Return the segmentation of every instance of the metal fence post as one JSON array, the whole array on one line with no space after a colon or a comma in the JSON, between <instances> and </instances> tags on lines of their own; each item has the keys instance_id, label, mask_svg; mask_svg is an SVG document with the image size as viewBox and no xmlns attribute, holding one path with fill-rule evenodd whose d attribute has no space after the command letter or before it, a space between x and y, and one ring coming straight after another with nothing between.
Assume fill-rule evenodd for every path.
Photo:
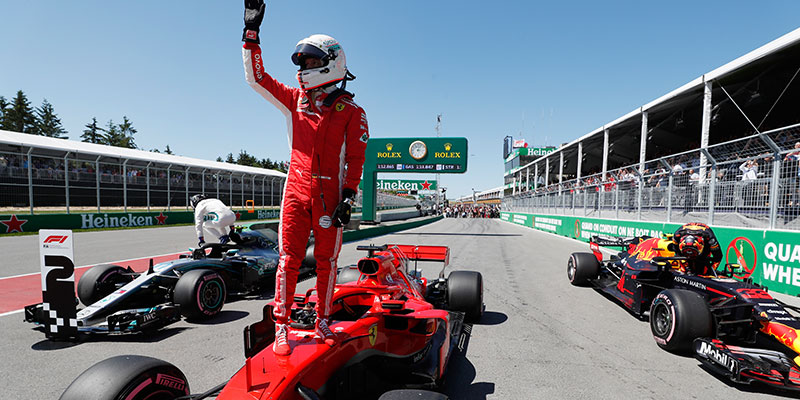
<instances>
[{"instance_id":1,"label":"metal fence post","mask_svg":"<svg viewBox=\"0 0 800 400\"><path fill-rule=\"evenodd\" d=\"M201 193L205 195L205 171L208 169L204 168L201 172Z\"/></svg>"},{"instance_id":2,"label":"metal fence post","mask_svg":"<svg viewBox=\"0 0 800 400\"><path fill-rule=\"evenodd\" d=\"M190 167L186 166L184 178L185 182L185 208L188 212L190 206L189 201L189 181Z\"/></svg>"},{"instance_id":3,"label":"metal fence post","mask_svg":"<svg viewBox=\"0 0 800 400\"><path fill-rule=\"evenodd\" d=\"M68 156L71 152L67 152L64 157L65 187L65 197L66 213L70 215L70 203L69 180Z\"/></svg>"},{"instance_id":4,"label":"metal fence post","mask_svg":"<svg viewBox=\"0 0 800 400\"><path fill-rule=\"evenodd\" d=\"M150 188L150 171L149 169L152 162L148 162L146 166L146 196L147 210L149 213L151 205Z\"/></svg>"},{"instance_id":5,"label":"metal fence post","mask_svg":"<svg viewBox=\"0 0 800 400\"><path fill-rule=\"evenodd\" d=\"M173 165L169 164L167 170L166 178L167 182L167 211L170 211L171 207L171 198L170 189L171 173L170 171L172 166Z\"/></svg>"},{"instance_id":6,"label":"metal fence post","mask_svg":"<svg viewBox=\"0 0 800 400\"><path fill-rule=\"evenodd\" d=\"M271 194L270 199L271 199L270 204L271 207L274 206L274 182L275 178L273 177L270 178L271 182L271 186L270 193Z\"/></svg>"},{"instance_id":7,"label":"metal fence post","mask_svg":"<svg viewBox=\"0 0 800 400\"><path fill-rule=\"evenodd\" d=\"M252 175L251 180L252 184L251 182L252 198L253 204L255 207L255 175Z\"/></svg>"},{"instance_id":8,"label":"metal fence post","mask_svg":"<svg viewBox=\"0 0 800 400\"><path fill-rule=\"evenodd\" d=\"M101 212L101 208L100 185L100 170L99 161L102 156L98 156L96 159L95 164L96 186L96 196L97 210L99 214ZM149 187L149 181L148 183L148 189ZM149 195L149 190L148 193Z\"/></svg>"},{"instance_id":9,"label":"metal fence post","mask_svg":"<svg viewBox=\"0 0 800 400\"><path fill-rule=\"evenodd\" d=\"M219 177L220 171L217 171L216 175L215 173L216 185L216 198L219 199Z\"/></svg>"},{"instance_id":10,"label":"metal fence post","mask_svg":"<svg viewBox=\"0 0 800 400\"><path fill-rule=\"evenodd\" d=\"M31 153L34 149L30 147L27 153L28 173L28 183L29 199L30 213L34 215L34 205L33 201L34 195L33 191L32 172L32 162Z\"/></svg>"},{"instance_id":11,"label":"metal fence post","mask_svg":"<svg viewBox=\"0 0 800 400\"><path fill-rule=\"evenodd\" d=\"M127 212L127 165L126 165L129 160L125 159L122 165L123 169L123 202L124 212Z\"/></svg>"},{"instance_id":12,"label":"metal fence post","mask_svg":"<svg viewBox=\"0 0 800 400\"><path fill-rule=\"evenodd\" d=\"M717 164L715 158L708 152L707 148L700 148L701 151L705 157L707 161L711 161L711 179L707 181L709 181L709 189L707 193L708 201L709 202L708 209L708 225L712 225L714 220L715 200L715 188L716 184ZM701 182L705 181L705 176L701 176ZM705 171L705 166L703 166L703 171Z\"/></svg>"},{"instance_id":13,"label":"metal fence post","mask_svg":"<svg viewBox=\"0 0 800 400\"><path fill-rule=\"evenodd\" d=\"M774 230L777 221L778 197L778 191L780 175L780 167L781 163L780 156L780 147L768 136L762 133L759 133L759 138L769 146L773 153L773 173L769 195L769 228Z\"/></svg>"},{"instance_id":14,"label":"metal fence post","mask_svg":"<svg viewBox=\"0 0 800 400\"><path fill-rule=\"evenodd\" d=\"M233 172L230 172L229 177L229 196L230 206L233 207L233 199L232 195L233 181Z\"/></svg>"}]
</instances>

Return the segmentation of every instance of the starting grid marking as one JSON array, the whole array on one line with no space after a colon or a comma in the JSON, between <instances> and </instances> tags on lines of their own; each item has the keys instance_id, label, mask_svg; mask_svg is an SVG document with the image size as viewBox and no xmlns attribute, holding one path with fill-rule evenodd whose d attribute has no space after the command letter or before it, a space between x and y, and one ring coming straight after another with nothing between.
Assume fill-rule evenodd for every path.
<instances>
[{"instance_id":1,"label":"starting grid marking","mask_svg":"<svg viewBox=\"0 0 800 400\"><path fill-rule=\"evenodd\" d=\"M0 317L24 312L23 307L27 305L39 303L42 301L41 279L41 272L32 273L0 278ZM76 287L81 275L89 268L95 265L104 264L117 264L124 267L130 266L134 271L139 272L146 270L149 266L149 260L153 259L154 264L175 259L181 254L185 254L187 252L177 252L146 257L104 262L99 262L94 264L75 267L75 281Z\"/></svg>"}]
</instances>

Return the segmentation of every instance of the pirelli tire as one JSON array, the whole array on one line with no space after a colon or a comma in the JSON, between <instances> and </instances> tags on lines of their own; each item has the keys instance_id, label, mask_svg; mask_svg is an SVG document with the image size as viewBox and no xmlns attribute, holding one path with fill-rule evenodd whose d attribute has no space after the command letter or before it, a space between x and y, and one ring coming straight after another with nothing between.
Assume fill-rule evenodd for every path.
<instances>
[{"instance_id":1,"label":"pirelli tire","mask_svg":"<svg viewBox=\"0 0 800 400\"><path fill-rule=\"evenodd\" d=\"M126 284L132 281L133 277L129 275L125 275L128 271L121 266L110 264L101 264L93 267L83 274L79 280L77 287L78 296L82 303L87 306L92 304L100 300L115 291L119 284Z\"/></svg>"},{"instance_id":2,"label":"pirelli tire","mask_svg":"<svg viewBox=\"0 0 800 400\"><path fill-rule=\"evenodd\" d=\"M218 314L221 310L226 300L227 292L225 281L221 275L215 271L204 269L198 269L189 271L180 277L174 289L174 300L175 304L179 305L181 313L187 320L203 320L208 319Z\"/></svg>"},{"instance_id":3,"label":"pirelli tire","mask_svg":"<svg viewBox=\"0 0 800 400\"><path fill-rule=\"evenodd\" d=\"M575 286L584 286L588 285L590 279L594 279L598 277L600 272L600 264L596 257L591 253L576 252L571 254L567 266L567 275L571 284Z\"/></svg>"},{"instance_id":4,"label":"pirelli tire","mask_svg":"<svg viewBox=\"0 0 800 400\"><path fill-rule=\"evenodd\" d=\"M356 281L361 277L361 273L355 265L350 265L341 268L337 275L337 284L342 284Z\"/></svg>"},{"instance_id":5,"label":"pirelli tire","mask_svg":"<svg viewBox=\"0 0 800 400\"><path fill-rule=\"evenodd\" d=\"M697 293L688 290L678 289L667 289L660 292L651 303L649 320L652 334L659 347L672 352L684 352L692 349L695 338L710 337L714 334L713 318L704 297Z\"/></svg>"},{"instance_id":6,"label":"pirelli tire","mask_svg":"<svg viewBox=\"0 0 800 400\"><path fill-rule=\"evenodd\" d=\"M189 386L185 376L178 368L167 362L155 358L135 355L123 355L114 357L98 362L78 376L67 388L61 396L59 400L169 400L189 395Z\"/></svg>"},{"instance_id":7,"label":"pirelli tire","mask_svg":"<svg viewBox=\"0 0 800 400\"><path fill-rule=\"evenodd\" d=\"M482 276L479 272L471 271L454 271L449 274L447 281L447 293L448 309L452 311L460 311L465 313L465 320L469 322L474 322L479 320L483 314L483 283Z\"/></svg>"}]
</instances>

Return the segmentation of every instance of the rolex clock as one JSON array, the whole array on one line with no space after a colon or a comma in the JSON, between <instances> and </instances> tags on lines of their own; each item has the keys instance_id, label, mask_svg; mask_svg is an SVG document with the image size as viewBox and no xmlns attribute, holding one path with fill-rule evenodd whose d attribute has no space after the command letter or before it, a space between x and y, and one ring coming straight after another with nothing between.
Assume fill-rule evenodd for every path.
<instances>
[{"instance_id":1,"label":"rolex clock","mask_svg":"<svg viewBox=\"0 0 800 400\"><path fill-rule=\"evenodd\" d=\"M412 142L409 148L409 152L412 158L416 160L420 160L424 158L427 154L427 149L426 145L423 141L417 140Z\"/></svg>"}]
</instances>

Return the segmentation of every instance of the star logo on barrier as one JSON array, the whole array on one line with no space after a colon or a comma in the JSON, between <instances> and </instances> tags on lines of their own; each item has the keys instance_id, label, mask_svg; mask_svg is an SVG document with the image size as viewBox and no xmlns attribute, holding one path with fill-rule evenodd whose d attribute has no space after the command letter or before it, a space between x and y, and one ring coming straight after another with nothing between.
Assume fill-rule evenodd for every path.
<instances>
[{"instance_id":1,"label":"star logo on barrier","mask_svg":"<svg viewBox=\"0 0 800 400\"><path fill-rule=\"evenodd\" d=\"M168 216L164 215L163 212L160 212L159 216L154 217L158 220L158 225L165 225L165 221L167 220Z\"/></svg>"},{"instance_id":2,"label":"star logo on barrier","mask_svg":"<svg viewBox=\"0 0 800 400\"><path fill-rule=\"evenodd\" d=\"M430 190L431 183L429 183L426 179L421 185L424 191L425 190Z\"/></svg>"},{"instance_id":3,"label":"star logo on barrier","mask_svg":"<svg viewBox=\"0 0 800 400\"><path fill-rule=\"evenodd\" d=\"M236 212L235 214L236 220L240 220L241 214L240 212Z\"/></svg>"},{"instance_id":4,"label":"star logo on barrier","mask_svg":"<svg viewBox=\"0 0 800 400\"><path fill-rule=\"evenodd\" d=\"M10 219L5 221L0 221L3 224L7 226L5 233L23 232L22 226L29 220L23 220L17 219L16 215L12 215Z\"/></svg>"}]
</instances>

